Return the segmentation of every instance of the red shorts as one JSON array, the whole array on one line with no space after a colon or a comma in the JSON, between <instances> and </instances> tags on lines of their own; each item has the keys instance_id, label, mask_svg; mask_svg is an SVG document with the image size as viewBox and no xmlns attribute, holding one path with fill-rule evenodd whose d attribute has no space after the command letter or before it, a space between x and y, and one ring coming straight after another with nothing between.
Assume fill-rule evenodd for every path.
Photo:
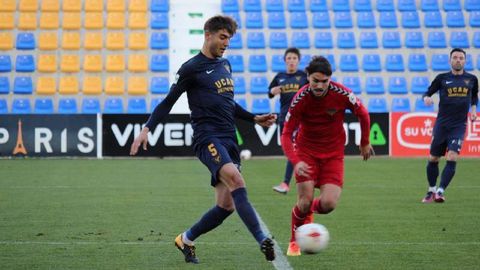
<instances>
[{"instance_id":1,"label":"red shorts","mask_svg":"<svg viewBox=\"0 0 480 270\"><path fill-rule=\"evenodd\" d=\"M333 184L343 188L344 164L344 157L338 157L326 158L322 159L316 158L306 155L299 154L298 157L303 161L307 163L311 168L311 172L310 177L300 176L295 173L296 182L299 183L313 180L315 183L315 187L319 188L321 186L327 184Z\"/></svg>"}]
</instances>

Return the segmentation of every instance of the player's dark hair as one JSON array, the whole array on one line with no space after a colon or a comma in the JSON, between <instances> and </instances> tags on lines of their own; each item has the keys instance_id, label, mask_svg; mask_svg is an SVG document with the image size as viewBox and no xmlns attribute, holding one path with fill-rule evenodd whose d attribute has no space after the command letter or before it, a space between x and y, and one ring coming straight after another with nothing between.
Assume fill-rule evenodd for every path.
<instances>
[{"instance_id":1,"label":"player's dark hair","mask_svg":"<svg viewBox=\"0 0 480 270\"><path fill-rule=\"evenodd\" d=\"M453 53L455 52L459 52L463 53L466 58L466 53L463 49L459 48L454 48L450 53L450 58L451 58Z\"/></svg>"},{"instance_id":2,"label":"player's dark hair","mask_svg":"<svg viewBox=\"0 0 480 270\"><path fill-rule=\"evenodd\" d=\"M332 74L332 70L331 65L327 59L325 57L321 56L314 56L307 67L305 69L307 73L308 74L312 74L318 72L323 74L327 76L331 76Z\"/></svg>"},{"instance_id":3,"label":"player's dark hair","mask_svg":"<svg viewBox=\"0 0 480 270\"><path fill-rule=\"evenodd\" d=\"M291 47L287 49L284 54L284 60L285 60L288 53L293 53L297 55L299 60L301 57L301 55L299 49L298 49L294 47Z\"/></svg>"},{"instance_id":4,"label":"player's dark hair","mask_svg":"<svg viewBox=\"0 0 480 270\"><path fill-rule=\"evenodd\" d=\"M235 20L231 17L229 16L217 15L215 16L210 18L205 22L204 27L204 31L206 32L215 33L223 29L225 29L232 37L236 32L237 28L237 24Z\"/></svg>"}]
</instances>

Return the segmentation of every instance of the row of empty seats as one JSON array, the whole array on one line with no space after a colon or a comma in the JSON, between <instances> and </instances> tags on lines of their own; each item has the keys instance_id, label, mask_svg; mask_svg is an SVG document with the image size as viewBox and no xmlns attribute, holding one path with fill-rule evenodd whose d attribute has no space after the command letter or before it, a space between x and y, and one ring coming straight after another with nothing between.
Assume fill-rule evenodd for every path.
<instances>
[{"instance_id":1,"label":"row of empty seats","mask_svg":"<svg viewBox=\"0 0 480 270\"><path fill-rule=\"evenodd\" d=\"M34 12L38 11L49 12L57 12L61 10L65 12L79 11L83 10L96 12L103 11L106 7L106 11L117 12L122 12L126 11L133 12L144 12L148 10L156 12L169 12L169 0L105 0L107 1L100 0L51 0L44 0L40 1L36 0L2 0L0 7L0 12L13 11L29 11Z\"/></svg>"}]
</instances>

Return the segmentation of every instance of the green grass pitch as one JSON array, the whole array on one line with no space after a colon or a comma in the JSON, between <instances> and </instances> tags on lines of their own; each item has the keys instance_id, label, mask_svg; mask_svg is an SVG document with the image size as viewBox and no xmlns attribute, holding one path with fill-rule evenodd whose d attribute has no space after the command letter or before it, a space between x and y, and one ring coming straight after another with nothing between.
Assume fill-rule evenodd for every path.
<instances>
[{"instance_id":1,"label":"green grass pitch","mask_svg":"<svg viewBox=\"0 0 480 270\"><path fill-rule=\"evenodd\" d=\"M208 170L198 160L160 160L152 159L86 160L19 159L15 160L0 160L0 269L274 269L273 265L265 261L253 238L235 214L214 231L197 239L197 251L201 265L187 265L173 243L174 237L187 228L214 204L214 191L209 185ZM346 159L344 191L337 209L329 215L315 215L315 222L324 224L330 230L331 240L329 247L320 254L288 258L292 269L480 269L480 189L478 159L461 159L458 163L456 176L446 193L446 203L425 205L419 203L426 190L425 169L426 161L422 159L397 159L376 157L365 163L357 157ZM284 159L255 159L243 163L243 174L246 180L250 200L285 253L289 238L290 212L296 198L295 188L286 196L272 192L272 186L280 181L284 168Z\"/></svg>"}]
</instances>

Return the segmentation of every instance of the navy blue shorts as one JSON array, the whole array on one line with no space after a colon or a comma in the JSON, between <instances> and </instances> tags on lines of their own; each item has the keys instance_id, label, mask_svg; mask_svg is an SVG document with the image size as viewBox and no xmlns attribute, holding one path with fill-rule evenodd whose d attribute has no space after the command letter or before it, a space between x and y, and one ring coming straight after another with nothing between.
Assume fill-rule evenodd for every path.
<instances>
[{"instance_id":1,"label":"navy blue shorts","mask_svg":"<svg viewBox=\"0 0 480 270\"><path fill-rule=\"evenodd\" d=\"M459 128L456 128L448 131L442 130L443 131L438 130L434 130L434 135L433 133L430 149L430 155L439 157L444 156L447 150L457 152L455 153L460 153L463 141L465 130L464 126Z\"/></svg>"},{"instance_id":2,"label":"navy blue shorts","mask_svg":"<svg viewBox=\"0 0 480 270\"><path fill-rule=\"evenodd\" d=\"M195 146L196 155L204 165L208 168L211 173L211 185L215 187L220 180L218 178L218 173L221 167L226 164L231 162L235 164L240 171L240 160L239 151L237 143L233 139L229 138L220 138L212 137L205 140L196 147Z\"/></svg>"}]
</instances>

